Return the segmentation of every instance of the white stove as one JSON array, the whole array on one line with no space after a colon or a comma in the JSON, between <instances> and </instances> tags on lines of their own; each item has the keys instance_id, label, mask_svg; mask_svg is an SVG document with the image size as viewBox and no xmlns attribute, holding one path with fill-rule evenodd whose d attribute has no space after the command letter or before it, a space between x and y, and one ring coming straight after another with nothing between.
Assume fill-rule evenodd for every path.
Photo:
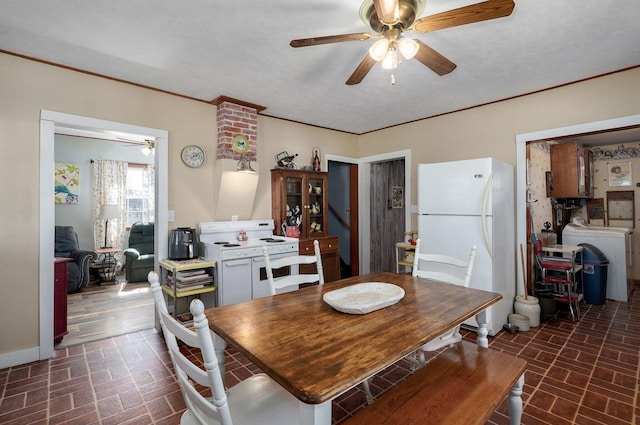
<instances>
[{"instance_id":1,"label":"white stove","mask_svg":"<svg viewBox=\"0 0 640 425\"><path fill-rule=\"evenodd\" d=\"M274 259L298 254L299 242L298 238L290 238L273 235L274 223L272 219L259 220L228 221L212 222L203 222L199 225L202 256L207 260L215 260L217 264L217 305L222 306L270 295L264 267L263 246L267 246L270 257ZM297 270L291 270L290 273L297 273Z\"/></svg>"},{"instance_id":2,"label":"white stove","mask_svg":"<svg viewBox=\"0 0 640 425\"><path fill-rule=\"evenodd\" d=\"M204 244L206 258L219 261L236 258L249 258L263 255L263 246L267 245L269 254L277 254L289 252L298 252L298 239L273 235L274 223L272 219L265 220L254 220L211 222L200 222L200 242ZM246 237L246 240L238 240L242 231Z\"/></svg>"}]
</instances>

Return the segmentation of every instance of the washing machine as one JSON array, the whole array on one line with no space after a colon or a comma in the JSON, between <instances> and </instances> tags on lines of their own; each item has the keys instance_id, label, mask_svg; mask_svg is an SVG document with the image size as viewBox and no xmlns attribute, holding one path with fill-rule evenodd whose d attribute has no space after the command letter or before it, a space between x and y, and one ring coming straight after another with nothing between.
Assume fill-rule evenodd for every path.
<instances>
[{"instance_id":1,"label":"washing machine","mask_svg":"<svg viewBox=\"0 0 640 425\"><path fill-rule=\"evenodd\" d=\"M591 226L581 220L577 220L564 227L562 234L562 243L568 245L577 245L581 243L588 243L598 248L606 256L609 261L607 281L606 298L619 301L627 302L634 287L631 277L633 252L632 251L632 237L633 229L628 228L614 227Z\"/></svg>"}]
</instances>

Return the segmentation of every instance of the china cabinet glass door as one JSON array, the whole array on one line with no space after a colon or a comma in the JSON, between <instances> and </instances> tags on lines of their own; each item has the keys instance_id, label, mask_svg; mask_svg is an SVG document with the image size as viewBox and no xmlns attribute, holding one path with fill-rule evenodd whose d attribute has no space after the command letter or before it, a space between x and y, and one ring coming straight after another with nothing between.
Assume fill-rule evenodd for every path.
<instances>
[{"instance_id":1,"label":"china cabinet glass door","mask_svg":"<svg viewBox=\"0 0 640 425\"><path fill-rule=\"evenodd\" d=\"M320 172L311 172L300 170L292 170L276 169L271 171L272 181L272 215L276 228L276 233L289 237L304 239L313 238L319 238L327 236L327 192L328 188L327 181L327 174Z\"/></svg>"},{"instance_id":2,"label":"china cabinet glass door","mask_svg":"<svg viewBox=\"0 0 640 425\"><path fill-rule=\"evenodd\" d=\"M320 178L309 178L308 181L309 205L307 210L308 214L308 219L305 225L307 230L306 233L311 237L320 233L324 233L325 229L323 227L323 217L326 211L323 211L324 184L324 179Z\"/></svg>"},{"instance_id":3,"label":"china cabinet glass door","mask_svg":"<svg viewBox=\"0 0 640 425\"><path fill-rule=\"evenodd\" d=\"M304 207L303 190L303 180L299 177L288 176L286 179L286 217L283 224L282 234L289 237L299 237L303 224L303 211Z\"/></svg>"}]
</instances>

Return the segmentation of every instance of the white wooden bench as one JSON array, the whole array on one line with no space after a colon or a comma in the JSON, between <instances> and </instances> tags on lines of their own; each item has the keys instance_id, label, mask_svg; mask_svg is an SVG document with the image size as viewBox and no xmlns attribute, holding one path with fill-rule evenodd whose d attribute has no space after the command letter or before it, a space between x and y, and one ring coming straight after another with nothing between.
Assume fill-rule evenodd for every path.
<instances>
[{"instance_id":1,"label":"white wooden bench","mask_svg":"<svg viewBox=\"0 0 640 425\"><path fill-rule=\"evenodd\" d=\"M510 354L482 347L464 340L450 348L381 396L372 404L367 406L345 421L343 425L396 425L409 424L432 425L484 425L503 400L509 395L508 407L511 425L520 424L522 413L522 403L521 396L527 362Z\"/></svg>"}]
</instances>

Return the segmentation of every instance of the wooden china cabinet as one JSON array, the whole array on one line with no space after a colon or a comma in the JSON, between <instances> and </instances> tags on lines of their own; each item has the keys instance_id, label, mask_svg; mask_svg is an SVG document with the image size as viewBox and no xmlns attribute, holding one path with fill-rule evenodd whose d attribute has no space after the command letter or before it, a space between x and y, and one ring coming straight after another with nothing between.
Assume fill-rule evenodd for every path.
<instances>
[{"instance_id":1,"label":"wooden china cabinet","mask_svg":"<svg viewBox=\"0 0 640 425\"><path fill-rule=\"evenodd\" d=\"M305 255L313 254L313 240L319 241L322 258L325 283L340 279L340 262L338 236L329 236L327 232L328 222L328 176L326 172L321 172L286 169L273 169L271 173L272 205L272 216L274 220L276 234L286 236L299 238L299 253Z\"/></svg>"}]
</instances>

